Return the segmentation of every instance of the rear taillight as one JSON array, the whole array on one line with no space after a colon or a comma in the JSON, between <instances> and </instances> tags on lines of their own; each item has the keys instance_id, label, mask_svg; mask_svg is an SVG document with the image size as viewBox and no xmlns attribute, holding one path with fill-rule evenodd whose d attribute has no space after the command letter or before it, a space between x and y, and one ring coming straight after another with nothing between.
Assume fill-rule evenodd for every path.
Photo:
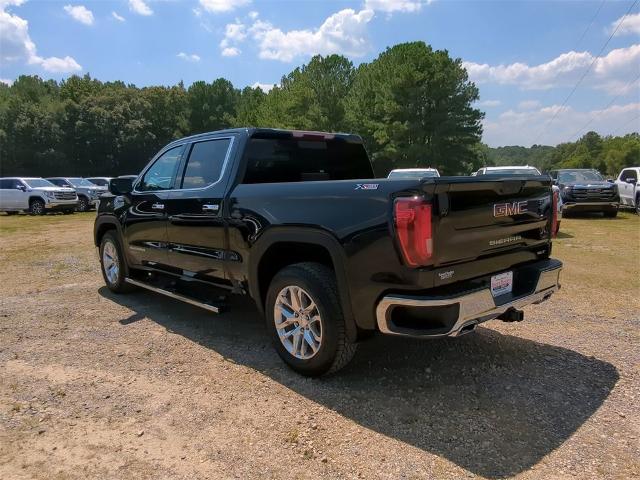
<instances>
[{"instance_id":1,"label":"rear taillight","mask_svg":"<svg viewBox=\"0 0 640 480\"><path fill-rule=\"evenodd\" d=\"M432 224L431 225L432 210L432 206L422 199L414 197L397 198L394 205L394 211L396 232L401 250L406 264L413 267L427 264L433 253Z\"/></svg>"},{"instance_id":2,"label":"rear taillight","mask_svg":"<svg viewBox=\"0 0 640 480\"><path fill-rule=\"evenodd\" d=\"M551 237L556 239L558 231L558 191L553 189L552 196L552 214Z\"/></svg>"}]
</instances>

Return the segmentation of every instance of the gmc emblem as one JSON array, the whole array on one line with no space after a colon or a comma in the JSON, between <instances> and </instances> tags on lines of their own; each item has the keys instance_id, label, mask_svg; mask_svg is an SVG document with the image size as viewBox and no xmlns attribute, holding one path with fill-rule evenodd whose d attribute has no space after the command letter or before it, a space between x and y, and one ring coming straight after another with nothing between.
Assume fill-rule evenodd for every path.
<instances>
[{"instance_id":1,"label":"gmc emblem","mask_svg":"<svg viewBox=\"0 0 640 480\"><path fill-rule=\"evenodd\" d=\"M527 201L521 201L523 202L504 203L498 204L494 204L494 208L493 213L494 217L503 217L515 215L522 214L527 212Z\"/></svg>"}]
</instances>

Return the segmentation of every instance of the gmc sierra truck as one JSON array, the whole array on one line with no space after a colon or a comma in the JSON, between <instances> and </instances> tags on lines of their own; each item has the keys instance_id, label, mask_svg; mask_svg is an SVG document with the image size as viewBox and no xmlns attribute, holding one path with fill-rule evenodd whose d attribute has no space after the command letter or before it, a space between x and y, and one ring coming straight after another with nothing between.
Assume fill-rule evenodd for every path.
<instances>
[{"instance_id":1,"label":"gmc sierra truck","mask_svg":"<svg viewBox=\"0 0 640 480\"><path fill-rule=\"evenodd\" d=\"M220 292L249 295L266 319L266 326L278 354L295 371L312 377L332 372L344 367L355 353L358 342L374 333L427 338L454 337L473 331L478 324L496 318L506 321L523 320L523 306L544 301L559 289L561 262L550 257L557 212L550 177L542 175L376 179L361 138L356 135L246 128L202 134L174 141L161 150L135 180L121 178L110 180L110 195L102 197L93 231L107 288L118 294L139 286L219 313L226 306Z\"/></svg>"}]
</instances>

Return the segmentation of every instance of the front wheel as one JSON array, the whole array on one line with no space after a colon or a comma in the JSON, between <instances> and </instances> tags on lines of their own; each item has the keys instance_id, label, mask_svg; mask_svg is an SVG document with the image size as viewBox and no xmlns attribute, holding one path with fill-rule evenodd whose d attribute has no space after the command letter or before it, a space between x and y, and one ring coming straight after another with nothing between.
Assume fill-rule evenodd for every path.
<instances>
[{"instance_id":1,"label":"front wheel","mask_svg":"<svg viewBox=\"0 0 640 480\"><path fill-rule=\"evenodd\" d=\"M607 218L613 218L617 217L618 213L618 212L617 208L616 210L610 210L603 212L603 215Z\"/></svg>"},{"instance_id":2,"label":"front wheel","mask_svg":"<svg viewBox=\"0 0 640 480\"><path fill-rule=\"evenodd\" d=\"M35 199L31 201L29 210L30 214L35 215L43 215L45 212L45 203L41 200L39 199Z\"/></svg>"},{"instance_id":3,"label":"front wheel","mask_svg":"<svg viewBox=\"0 0 640 480\"><path fill-rule=\"evenodd\" d=\"M307 376L318 376L334 372L346 366L355 355L357 344L349 342L346 335L345 323L334 274L328 267L317 263L306 262L291 265L284 268L273 278L268 290L265 308L267 327L276 351L288 366L298 373Z\"/></svg>"},{"instance_id":4,"label":"front wheel","mask_svg":"<svg viewBox=\"0 0 640 480\"><path fill-rule=\"evenodd\" d=\"M88 200L84 197L79 197L78 201L77 210L77 211L82 212L87 212L89 208L89 204Z\"/></svg>"},{"instance_id":5,"label":"front wheel","mask_svg":"<svg viewBox=\"0 0 640 480\"><path fill-rule=\"evenodd\" d=\"M109 231L102 238L99 251L100 257L101 269L105 283L110 290L115 293L126 293L134 290L133 286L125 282L126 263L118 240L116 236L113 232Z\"/></svg>"}]
</instances>

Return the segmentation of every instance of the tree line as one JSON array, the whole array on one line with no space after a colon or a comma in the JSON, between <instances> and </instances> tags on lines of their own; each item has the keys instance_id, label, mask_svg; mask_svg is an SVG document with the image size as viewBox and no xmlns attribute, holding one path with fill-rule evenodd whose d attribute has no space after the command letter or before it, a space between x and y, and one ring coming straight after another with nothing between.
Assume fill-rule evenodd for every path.
<instances>
[{"instance_id":1,"label":"tree line","mask_svg":"<svg viewBox=\"0 0 640 480\"><path fill-rule=\"evenodd\" d=\"M612 177L616 176L623 168L640 165L640 134L636 132L621 136L600 136L597 132L589 131L575 142L562 143L554 147L541 145L534 145L528 148L520 146L510 146L491 148L484 145L480 148L483 161L488 165L529 165L534 166L543 171L560 168L590 168Z\"/></svg>"},{"instance_id":2,"label":"tree line","mask_svg":"<svg viewBox=\"0 0 640 480\"><path fill-rule=\"evenodd\" d=\"M428 166L437 168L444 174L467 174L483 165L508 161L508 152L481 144L483 112L474 107L479 98L479 90L469 79L460 59L452 59L446 51L434 50L423 42L411 42L390 47L371 62L355 67L351 61L340 55L316 56L281 79L281 83L267 93L258 88L237 89L227 79L219 78L211 82L197 81L190 85L137 87L120 81L102 82L87 75L70 77L60 82L22 75L10 86L0 84L0 175L72 175L76 176L103 175L108 176L137 173L161 147L174 139L193 134L227 128L248 126L311 130L355 132L363 137L377 175L384 176L393 168ZM539 147L556 153L549 162L594 162L581 151L561 147ZM612 148L604 147L599 151L612 163L627 162L633 154L625 141ZM532 163L527 155L519 155L523 163ZM614 140L604 138L603 145Z\"/></svg>"}]
</instances>

